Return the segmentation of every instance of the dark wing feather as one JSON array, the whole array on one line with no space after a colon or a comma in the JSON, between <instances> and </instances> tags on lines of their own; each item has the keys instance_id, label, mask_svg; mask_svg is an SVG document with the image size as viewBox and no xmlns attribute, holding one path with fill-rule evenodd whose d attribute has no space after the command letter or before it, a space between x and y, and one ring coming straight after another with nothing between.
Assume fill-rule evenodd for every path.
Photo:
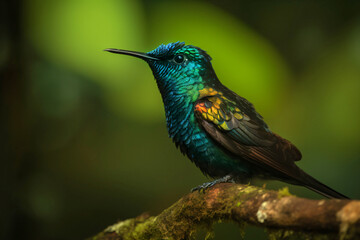
<instances>
[{"instance_id":1,"label":"dark wing feather","mask_svg":"<svg viewBox=\"0 0 360 240\"><path fill-rule=\"evenodd\" d=\"M344 195L334 190L315 179L296 166L294 162L301 159L301 154L299 150L287 140L282 138L276 134L270 132L262 118L255 110L251 104L246 101L239 102L240 104L230 100L222 95L207 97L199 99L195 106L195 115L199 123L214 141L235 155L251 163L266 172L270 173L272 177L275 177L293 184L300 184L329 198L349 198Z\"/></svg>"},{"instance_id":2,"label":"dark wing feather","mask_svg":"<svg viewBox=\"0 0 360 240\"><path fill-rule=\"evenodd\" d=\"M279 178L293 179L300 180L300 172L298 167L294 163L290 164L284 161L284 157L281 152L275 152L272 147L264 147L243 145L239 143L228 137L226 133L220 130L213 124L205 120L198 120L202 126L205 130L215 141L235 155L247 160L256 166L260 169L264 169L266 171L272 169L275 177L276 176Z\"/></svg>"},{"instance_id":3,"label":"dark wing feather","mask_svg":"<svg viewBox=\"0 0 360 240\"><path fill-rule=\"evenodd\" d=\"M301 159L300 151L288 141L275 134L270 131L260 117L249 111L256 111L252 108L248 107L246 112L241 110L235 102L231 101L221 95L199 99L195 106L195 114L198 121L208 134L219 144L234 154L248 161L262 169L271 169L278 173L279 177L286 178L296 178L300 173L298 168L293 162ZM253 116L252 120L249 116Z\"/></svg>"}]
</instances>

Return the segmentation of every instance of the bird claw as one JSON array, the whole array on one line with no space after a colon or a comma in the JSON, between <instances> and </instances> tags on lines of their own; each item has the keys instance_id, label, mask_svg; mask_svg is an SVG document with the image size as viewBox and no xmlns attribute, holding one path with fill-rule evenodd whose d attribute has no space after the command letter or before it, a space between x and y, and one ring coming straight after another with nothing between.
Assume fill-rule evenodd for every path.
<instances>
[{"instance_id":1,"label":"bird claw","mask_svg":"<svg viewBox=\"0 0 360 240\"><path fill-rule=\"evenodd\" d=\"M213 186L218 182L214 181L211 181L213 182L207 182L200 185L196 187L191 189L191 192L197 191L198 189L198 191L205 190L208 188L212 187Z\"/></svg>"},{"instance_id":2,"label":"bird claw","mask_svg":"<svg viewBox=\"0 0 360 240\"><path fill-rule=\"evenodd\" d=\"M198 191L200 192L202 190L204 191L209 188L217 184L217 183L234 182L235 182L232 178L232 177L228 175L224 177L223 178L217 179L213 181L204 183L196 187L191 189L191 192Z\"/></svg>"}]
</instances>

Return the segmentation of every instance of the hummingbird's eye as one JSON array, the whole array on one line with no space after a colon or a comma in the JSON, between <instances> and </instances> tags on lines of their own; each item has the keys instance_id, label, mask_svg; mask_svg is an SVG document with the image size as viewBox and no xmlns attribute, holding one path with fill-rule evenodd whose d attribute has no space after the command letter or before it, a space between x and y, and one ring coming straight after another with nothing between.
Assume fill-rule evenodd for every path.
<instances>
[{"instance_id":1,"label":"hummingbird's eye","mask_svg":"<svg viewBox=\"0 0 360 240\"><path fill-rule=\"evenodd\" d=\"M183 63L185 61L185 57L184 56L179 54L180 55L176 55L174 58L174 61L179 64Z\"/></svg>"}]
</instances>

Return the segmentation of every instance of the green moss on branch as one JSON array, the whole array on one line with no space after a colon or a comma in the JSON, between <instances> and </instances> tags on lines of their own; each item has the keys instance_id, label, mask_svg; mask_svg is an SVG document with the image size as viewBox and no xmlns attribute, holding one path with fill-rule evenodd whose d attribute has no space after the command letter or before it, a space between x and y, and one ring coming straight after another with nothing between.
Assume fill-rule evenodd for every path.
<instances>
[{"instance_id":1,"label":"green moss on branch","mask_svg":"<svg viewBox=\"0 0 360 240\"><path fill-rule=\"evenodd\" d=\"M109 239L135 240L170 239L174 240L187 239L193 235L198 229L204 227L210 229L212 224L223 221L233 221L243 226L245 222L268 229L270 239L332 239L336 238L349 239L360 239L360 201L342 200L310 200L291 196L287 189L283 189L278 192L247 185L225 183L218 184L205 192L194 192L185 196L156 216L142 215L136 218L121 221L107 228L92 239L104 240Z\"/></svg>"}]
</instances>

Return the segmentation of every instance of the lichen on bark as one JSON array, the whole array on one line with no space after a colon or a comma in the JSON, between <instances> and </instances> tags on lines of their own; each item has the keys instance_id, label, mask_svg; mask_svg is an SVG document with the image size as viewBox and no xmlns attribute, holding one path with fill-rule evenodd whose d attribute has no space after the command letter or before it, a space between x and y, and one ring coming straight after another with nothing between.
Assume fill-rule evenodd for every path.
<instances>
[{"instance_id":1,"label":"lichen on bark","mask_svg":"<svg viewBox=\"0 0 360 240\"><path fill-rule=\"evenodd\" d=\"M121 221L107 228L91 239L101 240L105 239L140 240L166 239L173 240L188 239L192 237L198 229L205 228L208 234L206 238L212 238L212 224L227 221L238 223L242 230L245 224L251 224L266 228L270 239L317 239L321 240L336 239L346 240L351 239L360 239L360 201L354 200L313 200L295 197L290 194L286 188L277 192L253 186L228 183L223 183L201 192L195 192L187 194L171 206L156 216L151 216L144 214L132 219Z\"/></svg>"}]
</instances>

